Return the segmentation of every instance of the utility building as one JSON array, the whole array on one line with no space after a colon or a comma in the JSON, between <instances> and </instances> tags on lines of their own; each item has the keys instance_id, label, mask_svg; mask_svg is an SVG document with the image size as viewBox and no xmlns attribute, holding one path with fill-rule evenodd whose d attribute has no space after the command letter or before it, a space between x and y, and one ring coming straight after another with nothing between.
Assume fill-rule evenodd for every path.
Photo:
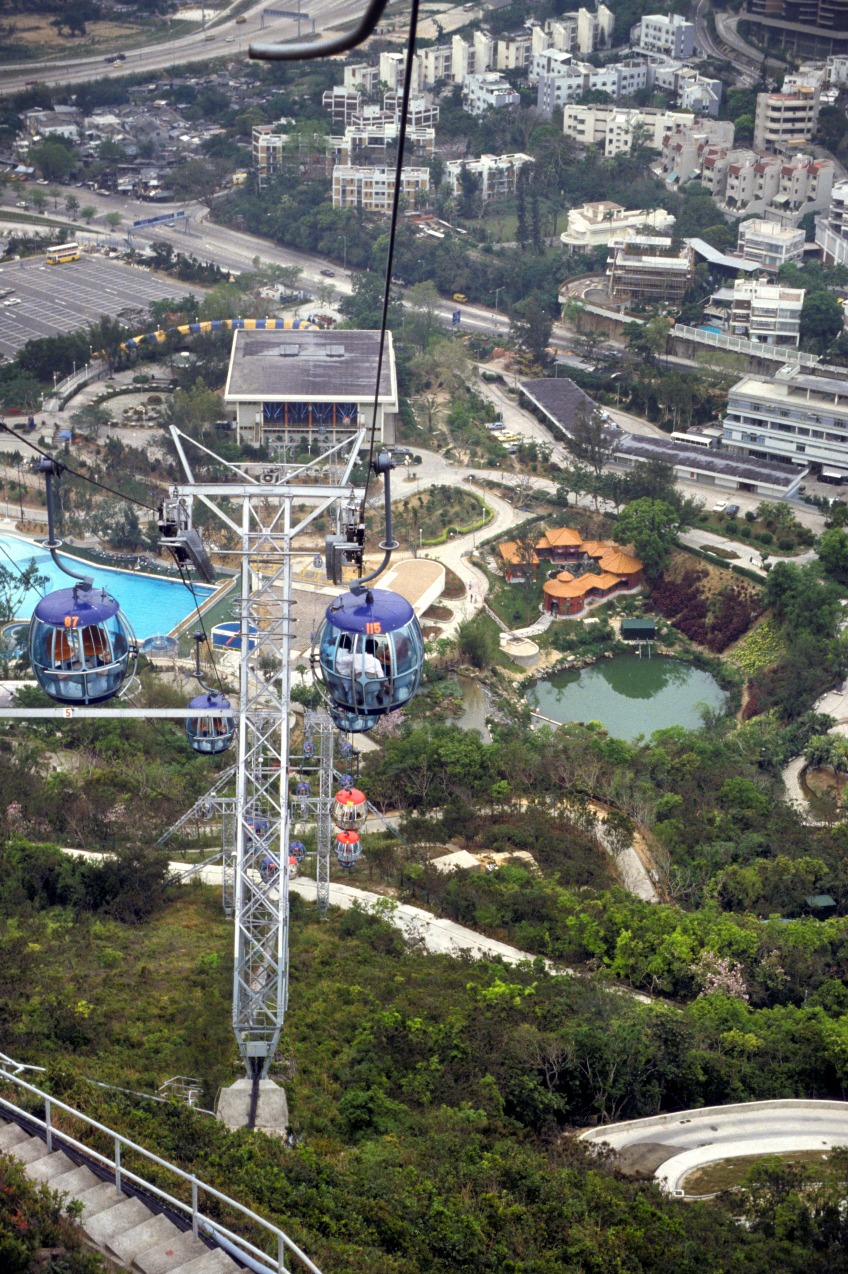
<instances>
[{"instance_id":1,"label":"utility building","mask_svg":"<svg viewBox=\"0 0 848 1274\"><path fill-rule=\"evenodd\" d=\"M234 336L225 391L226 410L235 423L238 440L255 446L287 443L294 451L331 445L360 428L371 429L380 333L373 331L344 331L288 330L284 331L237 331ZM387 332L377 410L376 437L385 444L395 440L398 400L392 336Z\"/></svg>"}]
</instances>

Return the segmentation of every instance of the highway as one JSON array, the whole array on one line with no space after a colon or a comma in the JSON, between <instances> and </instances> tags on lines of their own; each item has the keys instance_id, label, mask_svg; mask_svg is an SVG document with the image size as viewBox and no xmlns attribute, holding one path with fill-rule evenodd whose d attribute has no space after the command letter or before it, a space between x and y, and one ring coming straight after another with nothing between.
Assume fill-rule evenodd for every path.
<instances>
[{"instance_id":1,"label":"highway","mask_svg":"<svg viewBox=\"0 0 848 1274\"><path fill-rule=\"evenodd\" d=\"M719 39L714 38L707 23L707 15L711 10L710 0L699 0L695 13L695 21L697 37L697 47L704 54L722 61L729 61L737 71L740 87L752 87L760 80L760 66L762 59L752 55L747 46L743 46L746 51L726 47L724 32L716 25L720 35Z\"/></svg>"},{"instance_id":2,"label":"highway","mask_svg":"<svg viewBox=\"0 0 848 1274\"><path fill-rule=\"evenodd\" d=\"M244 11L245 23L236 23L236 0L211 18L206 28L171 40L165 34L160 42L126 50L125 62L111 63L102 55L49 59L31 62L0 65L0 94L8 95L20 92L33 81L50 85L75 84L97 78L116 78L170 69L178 64L194 63L246 55L250 41L287 40L297 36L297 22L289 19L270 21L262 26L262 14L269 0L261 0ZM330 0L312 9L319 14L318 32L323 35L351 22L362 13L362 0Z\"/></svg>"}]
</instances>

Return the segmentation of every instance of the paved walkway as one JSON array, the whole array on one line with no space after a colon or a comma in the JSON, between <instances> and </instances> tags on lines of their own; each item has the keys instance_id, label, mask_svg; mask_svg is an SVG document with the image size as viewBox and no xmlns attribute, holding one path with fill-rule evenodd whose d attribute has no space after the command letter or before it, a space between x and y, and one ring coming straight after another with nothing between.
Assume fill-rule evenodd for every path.
<instances>
[{"instance_id":1,"label":"paved walkway","mask_svg":"<svg viewBox=\"0 0 848 1274\"><path fill-rule=\"evenodd\" d=\"M477 959L499 958L509 965L535 961L539 956L521 950L410 904L398 903L382 895L333 881L330 885L330 904L346 911L357 904L379 916L399 929L410 946L432 953ZM206 884L221 886L223 869L218 865L202 866L185 862L171 861L169 867L174 876L183 877L188 873ZM289 883L291 890L310 901L317 899L316 881L301 877ZM553 975L579 977L584 975L570 967L545 959L546 970ZM65 847L62 852L72 856L98 861L104 857L103 853ZM623 988L608 988L615 994L626 994L643 1003L653 1003L651 997Z\"/></svg>"},{"instance_id":2,"label":"paved walkway","mask_svg":"<svg viewBox=\"0 0 848 1274\"><path fill-rule=\"evenodd\" d=\"M742 565L765 578L768 572L763 567L761 554L744 543L702 528L691 528L680 533L680 539L683 544L708 550L721 549L733 552L736 556L728 561L728 566L735 564ZM778 562L802 565L816 560L817 554L814 549L809 549L800 554L783 556L779 554L768 553L768 562L771 566Z\"/></svg>"},{"instance_id":3,"label":"paved walkway","mask_svg":"<svg viewBox=\"0 0 848 1274\"><path fill-rule=\"evenodd\" d=\"M848 1102L790 1099L732 1104L684 1111L599 1127L580 1134L579 1140L598 1146L607 1144L634 1167L652 1163L655 1177L667 1192L683 1195L685 1177L698 1167L728 1159L752 1155L784 1154L795 1151L828 1150L835 1146L848 1144Z\"/></svg>"},{"instance_id":4,"label":"paved walkway","mask_svg":"<svg viewBox=\"0 0 848 1274\"><path fill-rule=\"evenodd\" d=\"M809 804L801 783L801 776L807 765L805 755L800 755L789 761L782 771L782 778L788 803L794 807L808 826L822 826L827 825L811 817ZM813 711L834 717L835 723L828 733L836 733L848 737L848 680L842 686L825 693L815 704Z\"/></svg>"}]
</instances>

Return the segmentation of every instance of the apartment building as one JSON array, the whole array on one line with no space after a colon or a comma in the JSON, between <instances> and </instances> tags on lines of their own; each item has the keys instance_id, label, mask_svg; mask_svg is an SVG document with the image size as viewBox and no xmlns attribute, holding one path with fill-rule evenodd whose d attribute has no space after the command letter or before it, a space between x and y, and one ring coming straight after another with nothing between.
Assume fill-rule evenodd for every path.
<instances>
[{"instance_id":1,"label":"apartment building","mask_svg":"<svg viewBox=\"0 0 848 1274\"><path fill-rule=\"evenodd\" d=\"M848 85L848 56L829 56L826 61L824 69L824 83L831 87L840 87Z\"/></svg>"},{"instance_id":2,"label":"apartment building","mask_svg":"<svg viewBox=\"0 0 848 1274\"><path fill-rule=\"evenodd\" d=\"M848 181L840 181L833 188L827 213L816 222L816 242L821 248L824 261L828 264L848 265Z\"/></svg>"},{"instance_id":3,"label":"apartment building","mask_svg":"<svg viewBox=\"0 0 848 1274\"><path fill-rule=\"evenodd\" d=\"M611 299L622 301L666 302L679 305L694 279L694 251L688 243L677 249L669 236L656 236L634 235L621 240L614 240L610 243L606 271Z\"/></svg>"},{"instance_id":4,"label":"apartment building","mask_svg":"<svg viewBox=\"0 0 848 1274\"><path fill-rule=\"evenodd\" d=\"M800 319L805 296L805 289L791 288L755 279L736 279L734 283L728 326L729 334L747 339L753 342L773 346L799 347L800 339Z\"/></svg>"},{"instance_id":5,"label":"apartment building","mask_svg":"<svg viewBox=\"0 0 848 1274\"><path fill-rule=\"evenodd\" d=\"M567 229L559 236L563 245L570 253L584 252L594 248L607 246L613 240L623 240L640 232L653 231L662 235L672 230L676 218L664 210L626 209L616 203L608 201L599 201L585 204L568 212Z\"/></svg>"},{"instance_id":6,"label":"apartment building","mask_svg":"<svg viewBox=\"0 0 848 1274\"><path fill-rule=\"evenodd\" d=\"M462 189L462 174L463 170L475 178L478 184L477 192L484 202L506 197L515 193L518 175L523 168L536 162L532 157L523 153L495 155L484 154L478 160L465 160L447 161L446 172L454 197L458 196Z\"/></svg>"},{"instance_id":7,"label":"apartment building","mask_svg":"<svg viewBox=\"0 0 848 1274\"><path fill-rule=\"evenodd\" d=\"M343 87L348 90L366 96L376 92L379 86L380 78L380 70L379 66L358 63L345 66L343 74Z\"/></svg>"},{"instance_id":8,"label":"apartment building","mask_svg":"<svg viewBox=\"0 0 848 1274\"><path fill-rule=\"evenodd\" d=\"M614 12L601 2L594 13L582 7L578 10L576 39L578 52L585 54L611 46L615 22Z\"/></svg>"},{"instance_id":9,"label":"apartment building","mask_svg":"<svg viewBox=\"0 0 848 1274\"><path fill-rule=\"evenodd\" d=\"M378 76L378 81L386 86L389 91L401 92L404 86L406 58L405 54L393 52L382 52L379 59ZM423 88L422 60L420 54L415 54L412 59L411 78L411 92L420 93Z\"/></svg>"},{"instance_id":10,"label":"apartment building","mask_svg":"<svg viewBox=\"0 0 848 1274\"><path fill-rule=\"evenodd\" d=\"M255 125L252 129L252 166L257 175L260 188L264 187L267 183L281 168L284 148L288 138L288 134L275 132L275 125Z\"/></svg>"},{"instance_id":11,"label":"apartment building","mask_svg":"<svg viewBox=\"0 0 848 1274\"><path fill-rule=\"evenodd\" d=\"M646 52L660 54L671 58L682 59L691 57L694 51L695 39L695 25L677 14L669 15L654 14L643 16L639 24L631 30L631 45Z\"/></svg>"},{"instance_id":12,"label":"apartment building","mask_svg":"<svg viewBox=\"0 0 848 1274\"><path fill-rule=\"evenodd\" d=\"M739 223L737 250L740 256L750 261L757 262L766 269L776 272L784 264L790 261L802 261L804 253L805 234L803 230L784 227L770 221L756 218Z\"/></svg>"},{"instance_id":13,"label":"apartment building","mask_svg":"<svg viewBox=\"0 0 848 1274\"><path fill-rule=\"evenodd\" d=\"M360 208L364 211L383 214L390 213L395 187L395 173L393 167L340 165L333 167L332 190L333 208ZM401 195L411 207L416 208L426 202L429 191L430 176L429 169L421 167L404 167L401 178Z\"/></svg>"},{"instance_id":14,"label":"apartment building","mask_svg":"<svg viewBox=\"0 0 848 1274\"><path fill-rule=\"evenodd\" d=\"M444 80L449 80L453 78L453 44L424 47L419 54L421 66L421 78L424 87L431 87Z\"/></svg>"},{"instance_id":15,"label":"apartment building","mask_svg":"<svg viewBox=\"0 0 848 1274\"><path fill-rule=\"evenodd\" d=\"M560 51L552 50L533 58L537 72L534 76L531 66L530 80L537 79L537 110L549 119L555 107L562 106L575 102L587 91L594 90L605 92L615 99L630 95L647 86L648 80L648 67L643 63L632 65L619 65L597 68L585 63L570 61L571 55Z\"/></svg>"},{"instance_id":16,"label":"apartment building","mask_svg":"<svg viewBox=\"0 0 848 1274\"><path fill-rule=\"evenodd\" d=\"M626 109L608 105L588 106L568 105L563 108L563 132L582 144L603 147L604 154L609 157L622 153L629 153L635 136L645 145L656 150L661 150L665 136L678 125L694 125L693 113L666 111L659 109Z\"/></svg>"},{"instance_id":17,"label":"apartment building","mask_svg":"<svg viewBox=\"0 0 848 1274\"><path fill-rule=\"evenodd\" d=\"M722 444L735 452L751 456L822 469L832 468L844 472L848 467L848 378L836 378L802 369L797 363L783 367L773 378L758 374L746 375L730 389L723 427Z\"/></svg>"},{"instance_id":18,"label":"apartment building","mask_svg":"<svg viewBox=\"0 0 848 1274\"><path fill-rule=\"evenodd\" d=\"M499 71L510 70L522 70L528 66L532 50L532 33L529 29L498 38L495 47L494 68Z\"/></svg>"},{"instance_id":19,"label":"apartment building","mask_svg":"<svg viewBox=\"0 0 848 1274\"><path fill-rule=\"evenodd\" d=\"M520 103L520 95L496 72L488 72L467 77L462 87L463 108L473 115L480 115L489 109L516 108Z\"/></svg>"},{"instance_id":20,"label":"apartment building","mask_svg":"<svg viewBox=\"0 0 848 1274\"><path fill-rule=\"evenodd\" d=\"M820 83L804 84L788 76L784 82L784 91L777 93L761 93L757 95L753 144L755 149L761 151L774 150L778 148L799 146L810 141L817 127L820 105Z\"/></svg>"},{"instance_id":21,"label":"apartment building","mask_svg":"<svg viewBox=\"0 0 848 1274\"><path fill-rule=\"evenodd\" d=\"M483 74L492 67L495 59L495 41L487 31L481 29L474 32L473 36L469 41L460 35L453 35L451 43L452 58L450 79L456 84L463 84L468 75ZM535 27L533 33L534 37L541 28Z\"/></svg>"},{"instance_id":22,"label":"apartment building","mask_svg":"<svg viewBox=\"0 0 848 1274\"><path fill-rule=\"evenodd\" d=\"M566 13L552 19L547 20L543 29L537 26L533 31L532 52L541 52L546 48L586 55L611 46L615 20L612 10L601 2L594 12L582 6L577 12Z\"/></svg>"},{"instance_id":23,"label":"apartment building","mask_svg":"<svg viewBox=\"0 0 848 1274\"><path fill-rule=\"evenodd\" d=\"M407 113L407 121L409 126L415 128L434 128L438 125L440 109L438 105L431 103L424 97L410 97ZM399 117L402 101L402 94L394 92L386 92L383 98L383 110L396 118Z\"/></svg>"},{"instance_id":24,"label":"apartment building","mask_svg":"<svg viewBox=\"0 0 848 1274\"><path fill-rule=\"evenodd\" d=\"M730 210L765 214L768 219L791 228L795 227L806 213L826 208L830 199L835 168L831 160L815 160L807 155L799 155L787 160L750 151L741 151L730 154L723 189L718 191L718 195Z\"/></svg>"},{"instance_id":25,"label":"apartment building","mask_svg":"<svg viewBox=\"0 0 848 1274\"><path fill-rule=\"evenodd\" d=\"M329 111L333 127L346 127L351 121L351 116L360 110L362 97L361 92L350 89L343 85L335 85L332 89L325 91L322 98L324 109Z\"/></svg>"},{"instance_id":26,"label":"apartment building","mask_svg":"<svg viewBox=\"0 0 848 1274\"><path fill-rule=\"evenodd\" d=\"M758 29L757 34L763 42L775 42L796 53L813 57L821 57L848 53L848 0L748 0L745 19Z\"/></svg>"},{"instance_id":27,"label":"apartment building","mask_svg":"<svg viewBox=\"0 0 848 1274\"><path fill-rule=\"evenodd\" d=\"M661 145L659 162L653 170L670 185L675 186L702 175L705 156L712 151L732 146L734 137L734 127L731 121L698 120L691 124L677 124L664 134Z\"/></svg>"},{"instance_id":28,"label":"apartment building","mask_svg":"<svg viewBox=\"0 0 848 1274\"><path fill-rule=\"evenodd\" d=\"M454 35L451 42L452 58L451 57L452 72L451 77L454 84L462 84L467 76L474 73L476 69L474 45L459 35Z\"/></svg>"},{"instance_id":29,"label":"apartment building","mask_svg":"<svg viewBox=\"0 0 848 1274\"><path fill-rule=\"evenodd\" d=\"M648 76L649 86L659 88L674 94L676 98L676 104L683 110L689 110L701 116L717 117L722 99L723 86L720 80L704 76L694 68L674 63L664 65L653 65Z\"/></svg>"}]
</instances>

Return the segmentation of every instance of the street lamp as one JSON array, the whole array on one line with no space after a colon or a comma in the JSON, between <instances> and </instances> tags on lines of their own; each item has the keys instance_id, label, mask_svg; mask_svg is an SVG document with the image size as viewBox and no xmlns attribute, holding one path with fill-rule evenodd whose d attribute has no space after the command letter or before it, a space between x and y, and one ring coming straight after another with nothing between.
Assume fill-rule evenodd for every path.
<instances>
[{"instance_id":1,"label":"street lamp","mask_svg":"<svg viewBox=\"0 0 848 1274\"><path fill-rule=\"evenodd\" d=\"M343 241L343 267L346 271L347 240L347 236L344 234L340 234L339 236Z\"/></svg>"},{"instance_id":2,"label":"street lamp","mask_svg":"<svg viewBox=\"0 0 848 1274\"><path fill-rule=\"evenodd\" d=\"M498 300L500 291L505 289L502 285L495 289L495 311L498 312Z\"/></svg>"}]
</instances>

